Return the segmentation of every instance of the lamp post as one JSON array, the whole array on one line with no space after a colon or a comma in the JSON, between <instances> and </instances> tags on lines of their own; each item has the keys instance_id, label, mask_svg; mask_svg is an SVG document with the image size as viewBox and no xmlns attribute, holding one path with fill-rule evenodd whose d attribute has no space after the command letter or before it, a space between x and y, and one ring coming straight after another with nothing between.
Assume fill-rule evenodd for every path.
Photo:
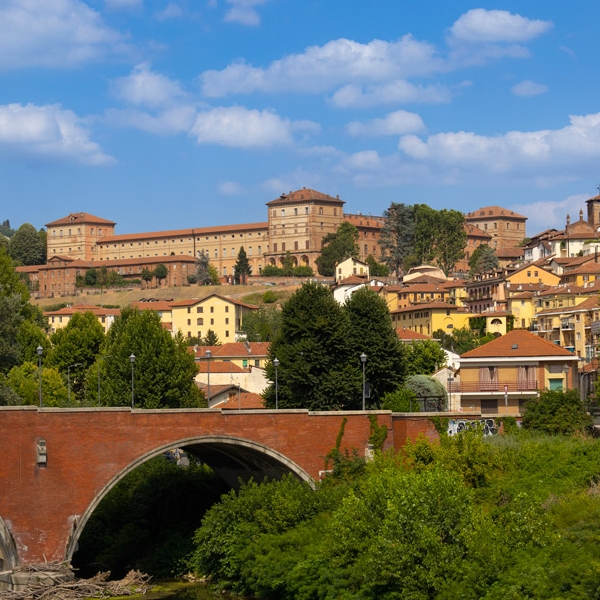
<instances>
[{"instance_id":1,"label":"lamp post","mask_svg":"<svg viewBox=\"0 0 600 600\"><path fill-rule=\"evenodd\" d=\"M134 406L134 367L136 358L134 354L132 353L129 358L131 365L131 407L133 410Z\"/></svg>"},{"instance_id":2,"label":"lamp post","mask_svg":"<svg viewBox=\"0 0 600 600\"><path fill-rule=\"evenodd\" d=\"M367 359L367 355L363 352L360 356L360 358L362 365L362 410L365 411L366 409L366 402L365 404L366 397L366 393L365 372L365 368Z\"/></svg>"},{"instance_id":3,"label":"lamp post","mask_svg":"<svg viewBox=\"0 0 600 600\"><path fill-rule=\"evenodd\" d=\"M99 407L101 404L101 394L100 373L100 361L103 359L111 358L113 356L111 355L104 355L106 356L102 356L98 357L98 376L97 378L98 382L97 399L97 403Z\"/></svg>"},{"instance_id":4,"label":"lamp post","mask_svg":"<svg viewBox=\"0 0 600 600\"><path fill-rule=\"evenodd\" d=\"M39 345L36 350L38 357L38 367L39 389L39 407L42 408L42 372L41 361L43 352L43 348Z\"/></svg>"},{"instance_id":5,"label":"lamp post","mask_svg":"<svg viewBox=\"0 0 600 600\"><path fill-rule=\"evenodd\" d=\"M70 374L70 369L79 366L81 366L81 363L75 363L75 364L68 366L68 402L70 406L71 397L71 393Z\"/></svg>"},{"instance_id":6,"label":"lamp post","mask_svg":"<svg viewBox=\"0 0 600 600\"><path fill-rule=\"evenodd\" d=\"M207 360L207 403L211 402L210 401L210 359L212 354L210 350L208 348L205 352L205 353Z\"/></svg>"},{"instance_id":7,"label":"lamp post","mask_svg":"<svg viewBox=\"0 0 600 600\"><path fill-rule=\"evenodd\" d=\"M276 407L275 405L276 411L278 408L278 367L280 363L280 362L276 357L275 359L274 357L273 364L275 368L275 399Z\"/></svg>"}]
</instances>

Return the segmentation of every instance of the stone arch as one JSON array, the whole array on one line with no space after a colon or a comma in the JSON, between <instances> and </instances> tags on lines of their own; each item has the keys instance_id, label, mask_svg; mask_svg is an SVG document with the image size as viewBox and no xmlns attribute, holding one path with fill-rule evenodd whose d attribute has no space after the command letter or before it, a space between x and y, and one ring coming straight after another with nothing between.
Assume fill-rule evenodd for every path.
<instances>
[{"instance_id":1,"label":"stone arch","mask_svg":"<svg viewBox=\"0 0 600 600\"><path fill-rule=\"evenodd\" d=\"M66 548L65 560L71 560L77 548L78 541L89 519L102 500L118 482L145 462L173 448L184 448L192 454L200 458L232 487L237 487L239 477L246 481L253 477L257 479L260 474L274 480L289 471L300 479L312 485L313 480L304 469L281 453L266 446L243 438L213 435L180 439L157 447L141 455L108 481L96 496L82 515L73 519L73 526Z\"/></svg>"},{"instance_id":2,"label":"stone arch","mask_svg":"<svg viewBox=\"0 0 600 600\"><path fill-rule=\"evenodd\" d=\"M15 542L11 532L2 518L0 516L0 571L11 570L19 565L17 549Z\"/></svg>"},{"instance_id":3,"label":"stone arch","mask_svg":"<svg viewBox=\"0 0 600 600\"><path fill-rule=\"evenodd\" d=\"M272 266L276 266L276 262L275 258L271 257L269 260L269 265Z\"/></svg>"},{"instance_id":4,"label":"stone arch","mask_svg":"<svg viewBox=\"0 0 600 600\"><path fill-rule=\"evenodd\" d=\"M300 258L301 265L304 266L309 266L310 261L307 255L302 255Z\"/></svg>"}]
</instances>

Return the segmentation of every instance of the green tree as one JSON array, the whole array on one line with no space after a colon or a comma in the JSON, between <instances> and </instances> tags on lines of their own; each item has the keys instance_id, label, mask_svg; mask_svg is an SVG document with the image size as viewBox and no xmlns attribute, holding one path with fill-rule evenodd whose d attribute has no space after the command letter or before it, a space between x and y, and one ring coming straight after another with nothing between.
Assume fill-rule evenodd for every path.
<instances>
[{"instance_id":1,"label":"green tree","mask_svg":"<svg viewBox=\"0 0 600 600\"><path fill-rule=\"evenodd\" d=\"M98 280L98 272L96 268L92 267L86 271L84 278L84 285L90 287L96 287Z\"/></svg>"},{"instance_id":2,"label":"green tree","mask_svg":"<svg viewBox=\"0 0 600 600\"><path fill-rule=\"evenodd\" d=\"M153 278L153 274L151 270L146 267L144 267L141 272L140 274L140 278L145 282L145 286L147 290L149 286L149 284Z\"/></svg>"},{"instance_id":3,"label":"green tree","mask_svg":"<svg viewBox=\"0 0 600 600\"><path fill-rule=\"evenodd\" d=\"M281 325L281 312L277 306L269 306L267 307L261 307L259 310L250 312L245 315L242 324L242 330L246 335L248 341L255 342L271 342L277 335Z\"/></svg>"},{"instance_id":4,"label":"green tree","mask_svg":"<svg viewBox=\"0 0 600 600\"><path fill-rule=\"evenodd\" d=\"M47 233L45 229L41 228L38 232L38 234L41 244L41 246L43 250L42 262L44 265L47 261Z\"/></svg>"},{"instance_id":5,"label":"green tree","mask_svg":"<svg viewBox=\"0 0 600 600\"><path fill-rule=\"evenodd\" d=\"M372 254L369 254L366 261L369 267L369 275L372 277L388 277L390 270L388 266L384 264L377 262L375 258Z\"/></svg>"},{"instance_id":6,"label":"green tree","mask_svg":"<svg viewBox=\"0 0 600 600\"><path fill-rule=\"evenodd\" d=\"M443 406L446 401L446 392L442 384L437 380L431 377L424 375L414 375L406 379L405 386L415 394L421 406L423 411L430 411L443 410Z\"/></svg>"},{"instance_id":7,"label":"green tree","mask_svg":"<svg viewBox=\"0 0 600 600\"><path fill-rule=\"evenodd\" d=\"M7 376L7 382L10 387L22 400L22 404L27 405L37 405L39 402L39 370L38 365L32 362L24 362L20 366L16 366L11 369ZM43 406L47 406L60 407L67 406L68 392L64 382L60 374L56 369L44 367L42 369L42 398Z\"/></svg>"},{"instance_id":8,"label":"green tree","mask_svg":"<svg viewBox=\"0 0 600 600\"><path fill-rule=\"evenodd\" d=\"M385 222L381 231L380 246L383 252L382 260L389 268L392 273L399 275L402 271L404 260L410 255L414 253L415 241L415 228L414 207L403 204L392 203L390 207L384 211Z\"/></svg>"},{"instance_id":9,"label":"green tree","mask_svg":"<svg viewBox=\"0 0 600 600\"><path fill-rule=\"evenodd\" d=\"M404 346L407 376L418 375L431 375L446 364L446 355L440 344L434 340L420 340L409 343Z\"/></svg>"},{"instance_id":10,"label":"green tree","mask_svg":"<svg viewBox=\"0 0 600 600\"><path fill-rule=\"evenodd\" d=\"M282 274L287 277L292 276L294 272L294 263L293 258L290 251L286 251L283 259L282 266Z\"/></svg>"},{"instance_id":11,"label":"green tree","mask_svg":"<svg viewBox=\"0 0 600 600\"><path fill-rule=\"evenodd\" d=\"M541 431L551 434L572 434L585 431L592 425L592 420L581 401L578 390L542 390L538 397L527 401L522 423L524 428L534 430Z\"/></svg>"},{"instance_id":12,"label":"green tree","mask_svg":"<svg viewBox=\"0 0 600 600\"><path fill-rule=\"evenodd\" d=\"M39 265L45 263L45 258L46 250L41 238L34 226L28 223L23 223L11 238L9 247L10 255L13 260L23 265Z\"/></svg>"},{"instance_id":13,"label":"green tree","mask_svg":"<svg viewBox=\"0 0 600 600\"><path fill-rule=\"evenodd\" d=\"M37 348L42 347L45 358L51 349L51 345L44 331L36 322L27 319L22 322L17 335L17 340L20 351L20 360L23 361L37 362Z\"/></svg>"},{"instance_id":14,"label":"green tree","mask_svg":"<svg viewBox=\"0 0 600 600\"><path fill-rule=\"evenodd\" d=\"M211 284L211 275L209 271L210 266L208 253L203 250L198 252L196 260L196 280L199 285L207 285Z\"/></svg>"},{"instance_id":15,"label":"green tree","mask_svg":"<svg viewBox=\"0 0 600 600\"><path fill-rule=\"evenodd\" d=\"M353 355L357 366L361 366L360 357L362 353L366 354L365 372L366 380L370 385L370 400L366 403L370 406L379 406L382 398L386 393L396 390L404 380L405 368L404 349L394 329L389 311L385 300L367 287L362 287L350 296L344 305L343 310L349 318L350 328L351 356Z\"/></svg>"},{"instance_id":16,"label":"green tree","mask_svg":"<svg viewBox=\"0 0 600 600\"><path fill-rule=\"evenodd\" d=\"M214 346L221 345L221 343L216 333L211 329L209 329L206 334L202 341L202 344L206 346Z\"/></svg>"},{"instance_id":17,"label":"green tree","mask_svg":"<svg viewBox=\"0 0 600 600\"><path fill-rule=\"evenodd\" d=\"M10 223L11 222L7 219L1 223L0 226L0 235L9 239L14 235L15 231L15 230L11 228Z\"/></svg>"},{"instance_id":18,"label":"green tree","mask_svg":"<svg viewBox=\"0 0 600 600\"><path fill-rule=\"evenodd\" d=\"M236 262L234 266L234 276L235 282L239 284L243 284L247 283L247 278L252 274L252 269L250 264L245 250L243 246L241 246L238 253Z\"/></svg>"},{"instance_id":19,"label":"green tree","mask_svg":"<svg viewBox=\"0 0 600 600\"><path fill-rule=\"evenodd\" d=\"M210 283L212 285L220 285L221 283L218 271L214 265L209 265L208 271L209 269Z\"/></svg>"},{"instance_id":20,"label":"green tree","mask_svg":"<svg viewBox=\"0 0 600 600\"><path fill-rule=\"evenodd\" d=\"M0 249L2 249L8 253L9 249L9 238L5 237L4 235L0 234Z\"/></svg>"},{"instance_id":21,"label":"green tree","mask_svg":"<svg viewBox=\"0 0 600 600\"><path fill-rule=\"evenodd\" d=\"M162 281L167 278L168 274L168 272L167 268L164 264L160 263L156 267L153 272L153 274L157 281L160 288L160 286Z\"/></svg>"},{"instance_id":22,"label":"green tree","mask_svg":"<svg viewBox=\"0 0 600 600\"><path fill-rule=\"evenodd\" d=\"M385 410L390 410L393 412L419 412L419 403L415 392L404 386L402 386L396 390L385 394L382 399L381 408Z\"/></svg>"},{"instance_id":23,"label":"green tree","mask_svg":"<svg viewBox=\"0 0 600 600\"><path fill-rule=\"evenodd\" d=\"M414 207L415 232L414 255L418 262L414 266L433 263L437 255L436 248L439 242L441 225L440 213L434 209L425 204L416 204Z\"/></svg>"},{"instance_id":24,"label":"green tree","mask_svg":"<svg viewBox=\"0 0 600 600\"><path fill-rule=\"evenodd\" d=\"M103 328L96 316L90 311L82 313L75 313L64 328L58 330L51 336L52 350L48 356L47 365L56 367L62 374L65 379L69 376L74 397L82 397L85 373L95 362L105 336Z\"/></svg>"},{"instance_id":25,"label":"green tree","mask_svg":"<svg viewBox=\"0 0 600 600\"><path fill-rule=\"evenodd\" d=\"M442 209L438 214L438 219L437 238L435 246L435 259L440 268L448 275L453 272L456 263L463 259L467 238L466 232L464 226L464 216L462 212L451 209Z\"/></svg>"},{"instance_id":26,"label":"green tree","mask_svg":"<svg viewBox=\"0 0 600 600\"><path fill-rule=\"evenodd\" d=\"M496 338L492 335L488 335L480 336L478 332L472 330L467 326L461 328L453 329L452 335L447 333L441 329L435 331L433 335L434 339L439 339L441 344L444 349L454 352L460 355Z\"/></svg>"},{"instance_id":27,"label":"green tree","mask_svg":"<svg viewBox=\"0 0 600 600\"><path fill-rule=\"evenodd\" d=\"M323 276L330 277L335 275L335 265L350 257L358 258L359 254L358 241L359 234L357 228L349 222L344 221L338 227L335 233L327 234L323 239L323 245L321 254L316 260L318 271Z\"/></svg>"},{"instance_id":28,"label":"green tree","mask_svg":"<svg viewBox=\"0 0 600 600\"><path fill-rule=\"evenodd\" d=\"M494 248L492 248L486 244L480 244L473 252L469 260L470 271L471 275L483 273L498 268L499 264L497 256Z\"/></svg>"},{"instance_id":29,"label":"green tree","mask_svg":"<svg viewBox=\"0 0 600 600\"><path fill-rule=\"evenodd\" d=\"M102 404L112 406L129 406L131 402L131 387L132 369L129 356L135 355L134 374L135 406L143 408L180 408L201 406L202 398L194 379L197 372L194 358L187 348L187 344L181 335L174 337L162 327L159 316L153 311L125 308L112 325L101 347L100 356L111 357L100 361L89 370L86 379L86 396L91 403L96 403L96 385L99 372L101 379Z\"/></svg>"},{"instance_id":30,"label":"green tree","mask_svg":"<svg viewBox=\"0 0 600 600\"><path fill-rule=\"evenodd\" d=\"M265 277L278 277L283 276L283 269L275 266L276 265L265 265L260 274Z\"/></svg>"},{"instance_id":31,"label":"green tree","mask_svg":"<svg viewBox=\"0 0 600 600\"><path fill-rule=\"evenodd\" d=\"M270 346L266 374L271 383L263 395L268 406L275 407L275 369L272 362L276 357L279 361L278 376L279 397L278 406L282 408L308 408L312 410L332 410L346 408L359 408L361 404L361 367L359 358L354 354L350 336L350 323L347 315L333 297L328 287L312 283L306 283L283 305L280 330Z\"/></svg>"}]
</instances>

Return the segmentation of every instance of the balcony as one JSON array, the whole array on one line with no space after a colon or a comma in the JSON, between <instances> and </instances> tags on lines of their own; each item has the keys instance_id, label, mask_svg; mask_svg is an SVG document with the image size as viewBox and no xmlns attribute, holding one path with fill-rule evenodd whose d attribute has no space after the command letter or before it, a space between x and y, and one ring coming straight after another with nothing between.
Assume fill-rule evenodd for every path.
<instances>
[{"instance_id":1,"label":"balcony","mask_svg":"<svg viewBox=\"0 0 600 600\"><path fill-rule=\"evenodd\" d=\"M561 322L561 329L566 330L572 330L575 328L575 324L574 320L570 319L562 319Z\"/></svg>"},{"instance_id":2,"label":"balcony","mask_svg":"<svg viewBox=\"0 0 600 600\"><path fill-rule=\"evenodd\" d=\"M491 392L504 393L505 391L509 393L522 392L533 392L539 389L537 380L530 380L532 381L510 382L453 382L448 385L448 393L476 393Z\"/></svg>"}]
</instances>

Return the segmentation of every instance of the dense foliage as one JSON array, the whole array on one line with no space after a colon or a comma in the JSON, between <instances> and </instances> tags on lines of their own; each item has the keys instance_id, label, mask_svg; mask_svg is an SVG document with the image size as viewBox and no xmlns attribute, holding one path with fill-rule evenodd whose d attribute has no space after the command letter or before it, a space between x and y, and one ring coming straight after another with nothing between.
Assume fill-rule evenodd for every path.
<instances>
[{"instance_id":1,"label":"dense foliage","mask_svg":"<svg viewBox=\"0 0 600 600\"><path fill-rule=\"evenodd\" d=\"M552 434L571 434L584 432L592 425L592 420L581 401L578 390L544 390L539 393L539 397L531 399L527 402L523 422L523 427Z\"/></svg>"},{"instance_id":2,"label":"dense foliage","mask_svg":"<svg viewBox=\"0 0 600 600\"><path fill-rule=\"evenodd\" d=\"M89 403L97 404L98 381L102 380L100 404L112 406L130 406L131 402L133 373L135 392L135 406L139 408L173 408L198 407L204 403L194 379L197 372L194 356L187 350L187 342L180 336L174 337L162 327L158 314L153 311L125 308L115 320L102 344L95 364L88 371L86 378L86 396ZM130 360L131 355L136 356L133 370Z\"/></svg>"},{"instance_id":3,"label":"dense foliage","mask_svg":"<svg viewBox=\"0 0 600 600\"><path fill-rule=\"evenodd\" d=\"M470 273L471 275L480 274L498 268L499 264L495 249L485 244L480 244L473 252L469 260Z\"/></svg>"},{"instance_id":4,"label":"dense foliage","mask_svg":"<svg viewBox=\"0 0 600 600\"><path fill-rule=\"evenodd\" d=\"M45 263L46 259L46 252L45 235L41 236L34 226L28 223L23 223L10 239L9 250L11 258L17 263L23 265L40 265Z\"/></svg>"},{"instance_id":5,"label":"dense foliage","mask_svg":"<svg viewBox=\"0 0 600 600\"><path fill-rule=\"evenodd\" d=\"M367 354L365 369L372 396L369 405L378 403L381 396L399 386L404 376L403 349L394 331L388 309L384 301L367 288L356 291L344 306L338 305L328 287L307 282L284 304L281 314L281 323L269 349L270 361L265 371L271 384L264 394L267 406L275 406L275 370L273 364L275 358L279 361L278 374L278 406L288 408L306 408L318 410L358 409L362 404L362 372L361 353Z\"/></svg>"},{"instance_id":6,"label":"dense foliage","mask_svg":"<svg viewBox=\"0 0 600 600\"><path fill-rule=\"evenodd\" d=\"M190 565L200 574L209 575L218 586L257 598L288 599L424 599L572 599L600 597L599 540L600 495L596 485L600 475L600 442L591 439L526 435L525 431L514 435L483 439L478 431L442 438L440 445L421 440L408 444L401 456L379 456L351 481L327 480L315 490L291 478L268 484L249 484L208 511L195 537L196 548Z\"/></svg>"},{"instance_id":7,"label":"dense foliage","mask_svg":"<svg viewBox=\"0 0 600 600\"><path fill-rule=\"evenodd\" d=\"M237 284L243 283L247 283L247 278L252 272L252 268L248 259L247 254L243 246L241 246L238 253L236 262L234 266L234 279Z\"/></svg>"},{"instance_id":8,"label":"dense foliage","mask_svg":"<svg viewBox=\"0 0 600 600\"><path fill-rule=\"evenodd\" d=\"M338 227L335 233L327 234L323 239L323 244L321 254L315 261L320 275L330 277L335 275L335 268L337 264L351 257L358 258L359 254L358 240L359 234L358 230L355 226L348 222L344 221Z\"/></svg>"}]
</instances>

